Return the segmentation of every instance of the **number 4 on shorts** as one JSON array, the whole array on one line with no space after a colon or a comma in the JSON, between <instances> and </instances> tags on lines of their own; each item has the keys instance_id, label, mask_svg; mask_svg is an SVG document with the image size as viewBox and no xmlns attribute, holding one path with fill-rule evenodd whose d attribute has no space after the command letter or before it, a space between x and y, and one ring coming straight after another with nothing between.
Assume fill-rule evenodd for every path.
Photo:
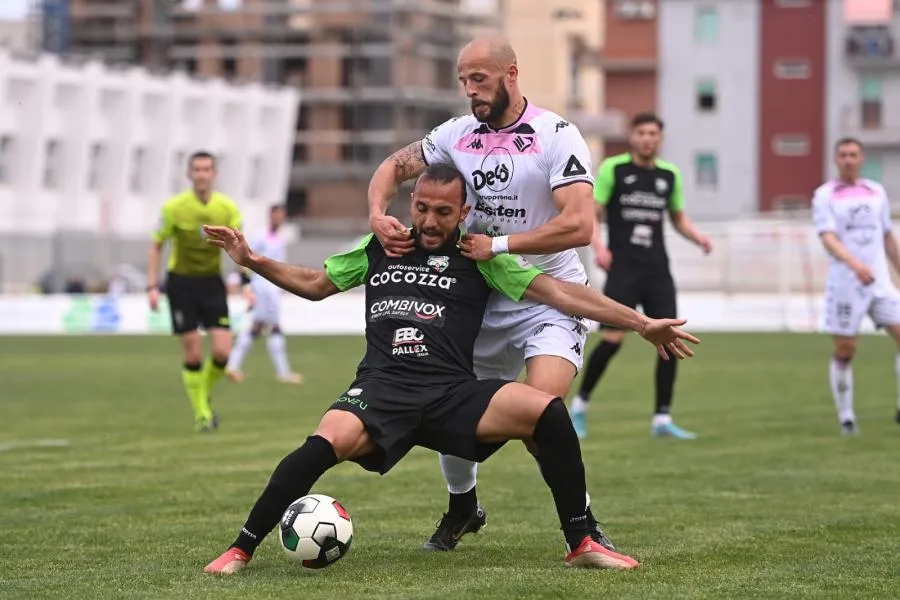
<instances>
[{"instance_id":1,"label":"number 4 on shorts","mask_svg":"<svg viewBox=\"0 0 900 600\"><path fill-rule=\"evenodd\" d=\"M587 174L586 170L574 155L571 155L563 172L563 177L569 177L585 175Z\"/></svg>"}]
</instances>

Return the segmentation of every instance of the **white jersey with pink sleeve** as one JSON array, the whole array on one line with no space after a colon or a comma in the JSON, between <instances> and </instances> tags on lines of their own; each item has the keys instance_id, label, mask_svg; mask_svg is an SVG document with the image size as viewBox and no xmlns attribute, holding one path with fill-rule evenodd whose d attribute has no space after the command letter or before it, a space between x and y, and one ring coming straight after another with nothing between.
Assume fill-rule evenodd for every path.
<instances>
[{"instance_id":1,"label":"white jersey with pink sleeve","mask_svg":"<svg viewBox=\"0 0 900 600\"><path fill-rule=\"evenodd\" d=\"M593 185L592 166L589 148L577 128L555 113L528 104L521 117L514 124L496 131L470 115L451 119L432 130L423 140L422 145L425 160L428 164L450 163L463 173L467 180L468 204L472 207L465 222L468 231L495 237L534 230L560 213L553 200L553 190L579 182ZM580 283L587 282L585 271L575 249L551 254L523 256L526 260L558 279ZM494 295L487 312L521 310L531 303L517 303Z\"/></svg>"},{"instance_id":2,"label":"white jersey with pink sleeve","mask_svg":"<svg viewBox=\"0 0 900 600\"><path fill-rule=\"evenodd\" d=\"M817 188L813 200L813 221L817 233L833 232L852 255L868 267L875 277L875 289L885 285L892 288L884 242L885 235L892 230L889 201L883 186L871 180L861 179L854 184L837 181L831 181ZM856 274L843 262L830 256L829 280L836 284L857 282Z\"/></svg>"},{"instance_id":3,"label":"white jersey with pink sleeve","mask_svg":"<svg viewBox=\"0 0 900 600\"><path fill-rule=\"evenodd\" d=\"M824 332L838 336L857 336L864 316L869 316L876 326L884 327L900 323L900 296L891 281L884 244L885 237L891 230L889 203L884 189L880 184L867 180L859 180L853 184L835 181L824 184L816 190L813 202L813 220L817 233L833 232L852 255L869 268L876 280L870 285L864 285L844 262L831 257L824 298Z\"/></svg>"}]
</instances>

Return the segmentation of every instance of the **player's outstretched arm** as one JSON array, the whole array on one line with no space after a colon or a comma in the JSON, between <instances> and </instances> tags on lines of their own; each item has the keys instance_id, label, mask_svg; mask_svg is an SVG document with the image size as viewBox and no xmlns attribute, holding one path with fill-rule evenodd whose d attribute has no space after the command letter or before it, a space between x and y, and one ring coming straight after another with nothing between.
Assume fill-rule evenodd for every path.
<instances>
[{"instance_id":1,"label":"player's outstretched arm","mask_svg":"<svg viewBox=\"0 0 900 600\"><path fill-rule=\"evenodd\" d=\"M672 224L675 229L681 236L699 246L707 254L711 252L712 248L711 241L697 229L693 222L684 211L678 210L670 212L670 217Z\"/></svg>"},{"instance_id":2,"label":"player's outstretched arm","mask_svg":"<svg viewBox=\"0 0 900 600\"><path fill-rule=\"evenodd\" d=\"M386 214L387 208L396 194L398 185L421 174L427 166L421 141L417 141L392 154L380 164L371 178L368 190L368 197L370 224L376 236L389 256L397 256L413 251L413 240L407 227L395 218Z\"/></svg>"},{"instance_id":3,"label":"player's outstretched arm","mask_svg":"<svg viewBox=\"0 0 900 600\"><path fill-rule=\"evenodd\" d=\"M545 274L541 274L534 278L524 293L526 299L551 306L566 314L576 315L611 325L622 329L634 331L649 342L654 344L663 358L668 358L670 354L680 359L694 356L693 351L684 343L686 341L696 344L700 341L694 336L678 328L687 322L683 319L652 319L601 294L586 285L579 285L560 281Z\"/></svg>"},{"instance_id":4,"label":"player's outstretched arm","mask_svg":"<svg viewBox=\"0 0 900 600\"><path fill-rule=\"evenodd\" d=\"M207 242L224 249L237 264L258 274L285 290L305 299L316 301L326 298L340 291L327 275L325 271L287 264L253 253L240 231L229 227L204 225L203 229L208 237Z\"/></svg>"}]
</instances>

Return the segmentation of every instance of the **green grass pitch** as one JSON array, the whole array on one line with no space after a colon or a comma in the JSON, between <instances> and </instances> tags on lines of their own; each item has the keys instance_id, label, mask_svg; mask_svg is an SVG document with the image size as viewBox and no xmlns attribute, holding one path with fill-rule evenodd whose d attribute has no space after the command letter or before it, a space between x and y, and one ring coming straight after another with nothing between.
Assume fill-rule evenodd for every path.
<instances>
[{"instance_id":1,"label":"green grass pitch","mask_svg":"<svg viewBox=\"0 0 900 600\"><path fill-rule=\"evenodd\" d=\"M202 567L230 543L275 463L310 434L324 408L350 383L364 344L361 338L291 338L291 360L308 378L300 388L276 384L263 344L257 344L246 365L247 381L239 386L222 381L213 398L223 421L219 433L195 435L180 382L177 341L170 338L1 338L0 347L0 598L367 598L879 598L898 597L900 523L900 425L894 424L896 389L892 347L885 337L865 337L854 367L861 438L841 437L826 382L830 341L822 336L705 334L696 359L681 364L674 411L679 424L700 434L692 443L650 438L654 349L631 338L595 394L584 455L595 511L618 548L642 561L642 568L629 573L567 570L562 563L563 545L550 495L522 444L510 444L480 468L480 498L489 512L487 529L464 539L455 553L425 555L419 549L447 504L436 455L418 449L383 479L348 463L328 473L313 490L340 498L354 518L355 538L350 554L334 566L315 573L289 561L270 535L247 570L232 579L203 575ZM37 439L69 440L66 446L36 447Z\"/></svg>"}]
</instances>

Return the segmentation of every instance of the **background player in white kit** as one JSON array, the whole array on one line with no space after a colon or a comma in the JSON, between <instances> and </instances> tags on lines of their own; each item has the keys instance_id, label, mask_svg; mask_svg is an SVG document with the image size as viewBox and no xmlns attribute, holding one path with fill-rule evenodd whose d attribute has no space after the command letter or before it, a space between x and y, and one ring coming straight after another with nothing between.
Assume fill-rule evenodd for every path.
<instances>
[{"instance_id":1,"label":"background player in white kit","mask_svg":"<svg viewBox=\"0 0 900 600\"><path fill-rule=\"evenodd\" d=\"M843 138L835 146L835 159L840 178L824 184L816 190L813 200L813 217L815 228L831 258L825 294L825 331L834 336L834 354L830 364L830 384L843 434L859 434L853 403L853 379L851 363L857 344L856 340L863 317L868 314L877 327L883 327L900 347L900 294L891 281L888 263L900 274L900 250L892 234L889 201L881 184L859 177L864 157L863 145L855 139ZM895 367L900 387L900 353L895 358ZM900 398L896 420L900 424Z\"/></svg>"},{"instance_id":2,"label":"background player in white kit","mask_svg":"<svg viewBox=\"0 0 900 600\"><path fill-rule=\"evenodd\" d=\"M466 257L482 261L504 252L519 254L555 278L587 285L587 275L574 249L590 244L594 223L592 191L593 183L590 152L578 129L557 115L529 104L519 89L516 56L506 40L497 36L476 39L463 49L458 60L458 77L471 104L472 115L452 119L434 129L420 142L413 143L385 160L374 174L369 189L370 220L375 233L389 255L410 252L414 242L405 225L384 213L400 182L416 177L429 163L450 162L467 177L470 211L466 223L468 233L459 244ZM517 379L525 366L528 384L547 393L565 397L582 362L587 330L581 321L540 304L516 305L495 296L489 303L475 350L475 371L479 378ZM476 502L476 463L441 455L441 464L450 494L449 509L424 547L428 550L452 550L462 535L477 531L485 522L485 510ZM596 527L595 540L612 548L600 530ZM588 510L593 527L597 524Z\"/></svg>"},{"instance_id":3,"label":"background player in white kit","mask_svg":"<svg viewBox=\"0 0 900 600\"><path fill-rule=\"evenodd\" d=\"M291 371L286 350L286 340L280 329L280 315L281 289L255 273L250 276L250 284L252 292L251 327L243 329L231 354L226 369L226 376L233 382L243 381L244 377L241 367L255 339L265 331L267 338L267 349L276 371L277 378L280 382L298 384L302 382L302 375ZM257 235L251 243L256 253L283 263L286 259L286 243L281 228L286 218L286 208L282 205L273 205L270 210L268 227Z\"/></svg>"}]
</instances>

